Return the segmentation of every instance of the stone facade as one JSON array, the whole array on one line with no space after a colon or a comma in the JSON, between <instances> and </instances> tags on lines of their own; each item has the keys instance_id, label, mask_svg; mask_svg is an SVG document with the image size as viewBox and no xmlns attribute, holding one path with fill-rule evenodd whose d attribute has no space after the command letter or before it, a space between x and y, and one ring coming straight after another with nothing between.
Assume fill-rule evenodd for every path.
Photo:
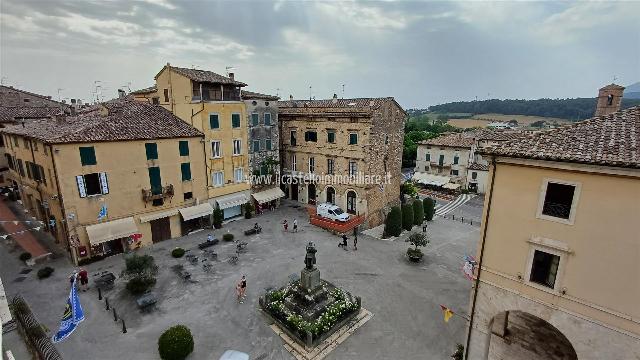
<instances>
[{"instance_id":1,"label":"stone facade","mask_svg":"<svg viewBox=\"0 0 640 360\"><path fill-rule=\"evenodd\" d=\"M399 204L403 131L406 112L391 98L367 99L334 99L333 100L295 101L280 102L281 156L282 171L290 183L283 183L281 187L288 197L303 203L333 202L348 213L366 216L365 227L373 227L382 223L391 206ZM315 184L300 182L305 176L318 180Z\"/></svg>"}]
</instances>

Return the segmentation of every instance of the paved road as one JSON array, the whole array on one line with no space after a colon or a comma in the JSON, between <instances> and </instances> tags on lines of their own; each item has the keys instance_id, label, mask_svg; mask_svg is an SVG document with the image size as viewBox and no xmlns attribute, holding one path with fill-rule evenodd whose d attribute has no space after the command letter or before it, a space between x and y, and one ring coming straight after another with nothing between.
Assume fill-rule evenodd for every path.
<instances>
[{"instance_id":1,"label":"paved road","mask_svg":"<svg viewBox=\"0 0 640 360\"><path fill-rule=\"evenodd\" d=\"M290 274L297 274L304 266L305 243L314 241L318 249L317 258L322 277L362 297L364 306L374 314L373 318L329 355L326 359L448 359L457 343L464 343L466 322L456 316L448 323L443 322L439 304L445 304L456 311L466 313L471 285L461 272L462 256L474 253L478 236L478 228L437 217L429 227L431 243L425 251L425 262L417 265L408 263L403 256L408 246L405 242L375 240L364 235L360 238L358 251L343 251L337 247L339 238L306 223L305 210L286 202L282 208L253 219L235 221L214 232L219 237L228 231L249 242L248 252L241 255L239 264L234 266L222 261L214 263L214 273L204 273L200 267L190 268L197 283L185 283L171 270L171 266L185 261L172 258L169 253L177 245L191 250L206 237L207 231L156 244L141 251L153 255L160 266L157 284L154 291L162 296L155 312L143 315L135 307L133 298L126 293L123 281L117 280L116 288L107 294L120 315L127 320L128 334L122 334L93 289L80 294L87 318L72 336L57 346L65 359L157 359L157 339L164 329L181 322L191 328L195 338L195 349L189 360L215 360L227 349L235 349L249 353L253 359L291 359L282 342L267 325L257 309L257 300L265 288L283 285ZM73 270L67 259L61 258L49 263L57 270L51 278L38 282L34 271L26 275L18 274L22 267L15 253L6 252L2 244L0 254L0 272L9 295L21 293L31 305L39 320L52 332L57 329L68 292L68 274ZM90 273L107 270L119 274L123 267L123 257L114 256L86 267ZM239 306L234 299L234 284L243 273L248 277L247 302ZM300 220L300 233L282 233L280 222L283 218ZM250 227L257 220L263 227L263 234L251 237L241 236L241 230ZM234 252L233 244L224 243L215 246L221 260L225 259Z\"/></svg>"}]
</instances>

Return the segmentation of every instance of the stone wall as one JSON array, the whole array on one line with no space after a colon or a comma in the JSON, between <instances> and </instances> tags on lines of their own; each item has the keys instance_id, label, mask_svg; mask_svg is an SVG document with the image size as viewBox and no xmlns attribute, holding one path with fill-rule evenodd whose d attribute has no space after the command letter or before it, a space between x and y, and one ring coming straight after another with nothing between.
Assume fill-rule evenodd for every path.
<instances>
[{"instance_id":1,"label":"stone wall","mask_svg":"<svg viewBox=\"0 0 640 360\"><path fill-rule=\"evenodd\" d=\"M249 168L250 172L247 176L251 175L256 171L260 171L260 168L264 161L270 157L279 162L279 149L280 139L278 119L278 103L276 100L254 99L249 99L244 101L247 108L248 136ZM264 125L264 113L271 113L271 125ZM254 185L251 190L258 191L274 186ZM259 121L258 126L253 126L252 114L258 113ZM260 151L254 151L254 140L260 140ZM267 150L265 139L271 139L271 150Z\"/></svg>"}]
</instances>

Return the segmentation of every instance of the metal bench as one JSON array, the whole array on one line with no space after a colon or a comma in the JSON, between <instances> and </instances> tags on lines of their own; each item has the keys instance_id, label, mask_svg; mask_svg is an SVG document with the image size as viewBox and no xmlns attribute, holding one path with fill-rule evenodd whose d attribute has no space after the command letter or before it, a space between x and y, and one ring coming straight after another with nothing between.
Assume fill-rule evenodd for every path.
<instances>
[{"instance_id":1,"label":"metal bench","mask_svg":"<svg viewBox=\"0 0 640 360\"><path fill-rule=\"evenodd\" d=\"M202 250L204 249L215 245L218 244L219 240L220 239L215 238L214 239L210 241L208 240L202 243L198 244L198 248Z\"/></svg>"},{"instance_id":2,"label":"metal bench","mask_svg":"<svg viewBox=\"0 0 640 360\"><path fill-rule=\"evenodd\" d=\"M137 305L139 309L143 311L147 311L151 310L156 303L157 303L158 299L155 293L151 292L145 294L136 300Z\"/></svg>"},{"instance_id":3,"label":"metal bench","mask_svg":"<svg viewBox=\"0 0 640 360\"><path fill-rule=\"evenodd\" d=\"M261 233L262 229L263 228L259 226L256 228L257 227L253 227L249 229L244 231L244 233L246 236L256 234Z\"/></svg>"}]
</instances>

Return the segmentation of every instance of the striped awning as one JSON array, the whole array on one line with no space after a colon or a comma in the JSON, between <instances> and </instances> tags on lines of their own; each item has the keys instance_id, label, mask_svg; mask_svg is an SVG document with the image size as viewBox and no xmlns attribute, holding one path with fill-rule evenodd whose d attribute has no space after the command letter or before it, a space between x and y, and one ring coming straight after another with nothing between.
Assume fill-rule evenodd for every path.
<instances>
[{"instance_id":1,"label":"striped awning","mask_svg":"<svg viewBox=\"0 0 640 360\"><path fill-rule=\"evenodd\" d=\"M141 223L149 222L155 220L176 215L179 213L178 209L172 209L172 210L161 212L151 214L143 216L142 217L141 215L139 219Z\"/></svg>"},{"instance_id":2,"label":"striped awning","mask_svg":"<svg viewBox=\"0 0 640 360\"><path fill-rule=\"evenodd\" d=\"M202 204L189 207L181 209L179 211L185 221L210 215L213 213L213 207L207 202Z\"/></svg>"},{"instance_id":3,"label":"striped awning","mask_svg":"<svg viewBox=\"0 0 640 360\"><path fill-rule=\"evenodd\" d=\"M412 180L420 184L428 185L441 186L450 182L450 178L446 176L442 176L434 175L426 173L417 172L413 175Z\"/></svg>"},{"instance_id":4,"label":"striped awning","mask_svg":"<svg viewBox=\"0 0 640 360\"><path fill-rule=\"evenodd\" d=\"M267 190L259 192L252 194L253 198L260 204L266 203L277 199L285 196L284 192L279 188L272 188Z\"/></svg>"},{"instance_id":5,"label":"striped awning","mask_svg":"<svg viewBox=\"0 0 640 360\"><path fill-rule=\"evenodd\" d=\"M139 232L137 226L133 217L129 217L120 219L94 225L88 226L86 228L90 243L94 245L113 240L127 237Z\"/></svg>"},{"instance_id":6,"label":"striped awning","mask_svg":"<svg viewBox=\"0 0 640 360\"><path fill-rule=\"evenodd\" d=\"M237 206L244 204L248 202L248 198L245 193L238 193L230 195L225 196L215 199L220 209L224 210L225 209Z\"/></svg>"}]
</instances>

